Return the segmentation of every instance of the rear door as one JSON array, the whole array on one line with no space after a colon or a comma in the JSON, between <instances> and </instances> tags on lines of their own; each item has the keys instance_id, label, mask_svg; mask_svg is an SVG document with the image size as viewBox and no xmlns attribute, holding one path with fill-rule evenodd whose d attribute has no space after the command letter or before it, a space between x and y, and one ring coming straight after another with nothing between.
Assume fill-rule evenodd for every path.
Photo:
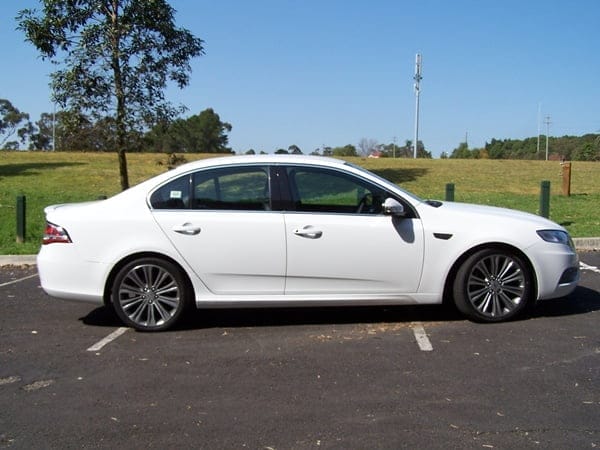
<instances>
[{"instance_id":1,"label":"rear door","mask_svg":"<svg viewBox=\"0 0 600 450\"><path fill-rule=\"evenodd\" d=\"M282 213L271 211L269 167L253 165L202 170L173 180L153 193L150 200L155 220L182 256L209 290L216 294L236 295L253 294L283 294L285 277L285 231Z\"/></svg>"}]
</instances>

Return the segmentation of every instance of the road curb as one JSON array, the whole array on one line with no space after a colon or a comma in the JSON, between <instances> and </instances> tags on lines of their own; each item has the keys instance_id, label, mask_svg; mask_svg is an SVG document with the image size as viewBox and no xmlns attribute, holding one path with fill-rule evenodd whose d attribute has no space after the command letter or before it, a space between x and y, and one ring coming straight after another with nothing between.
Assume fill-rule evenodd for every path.
<instances>
[{"instance_id":1,"label":"road curb","mask_svg":"<svg viewBox=\"0 0 600 450\"><path fill-rule=\"evenodd\" d=\"M600 250L600 236L595 238L573 238L574 243L577 250L590 251L596 251Z\"/></svg>"},{"instance_id":2,"label":"road curb","mask_svg":"<svg viewBox=\"0 0 600 450\"><path fill-rule=\"evenodd\" d=\"M1 256L0 254L0 266L19 266L36 265L36 255L7 255ZM578 251L600 251L600 237L595 238L573 238L574 243Z\"/></svg>"},{"instance_id":3,"label":"road curb","mask_svg":"<svg viewBox=\"0 0 600 450\"><path fill-rule=\"evenodd\" d=\"M0 255L0 266L21 266L36 265L36 255Z\"/></svg>"}]
</instances>

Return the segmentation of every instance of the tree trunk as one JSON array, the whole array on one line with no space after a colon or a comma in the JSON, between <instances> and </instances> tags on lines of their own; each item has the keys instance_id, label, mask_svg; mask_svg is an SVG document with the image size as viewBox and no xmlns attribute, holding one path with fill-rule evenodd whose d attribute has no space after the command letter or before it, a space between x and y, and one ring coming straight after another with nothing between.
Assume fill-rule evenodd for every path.
<instances>
[{"instance_id":1,"label":"tree trunk","mask_svg":"<svg viewBox=\"0 0 600 450\"><path fill-rule=\"evenodd\" d=\"M127 143L126 135L127 135L125 122L126 112L125 103L126 103L121 69L120 56L120 42L121 32L119 22L119 0L113 0L111 19L112 27L111 26L112 36L111 40L112 50L112 59L111 63L113 71L114 77L115 96L117 101L116 119L117 149L119 164L120 184L123 191L129 188L126 153Z\"/></svg>"},{"instance_id":2,"label":"tree trunk","mask_svg":"<svg viewBox=\"0 0 600 450\"><path fill-rule=\"evenodd\" d=\"M117 152L118 152L119 169L120 179L121 188L123 191L129 188L129 184L128 175L127 165L126 152L124 147L120 147Z\"/></svg>"}]
</instances>

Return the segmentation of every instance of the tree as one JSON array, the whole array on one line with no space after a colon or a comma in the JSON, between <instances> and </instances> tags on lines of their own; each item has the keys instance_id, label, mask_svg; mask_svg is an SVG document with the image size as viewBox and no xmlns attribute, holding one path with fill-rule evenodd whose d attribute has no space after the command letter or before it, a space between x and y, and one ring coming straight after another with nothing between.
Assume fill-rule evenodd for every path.
<instances>
[{"instance_id":1,"label":"tree","mask_svg":"<svg viewBox=\"0 0 600 450\"><path fill-rule=\"evenodd\" d=\"M48 113L42 113L39 120L35 123L35 128L33 133L29 137L30 144L29 147L30 150L51 150L53 143L53 137L54 119L52 114Z\"/></svg>"},{"instance_id":2,"label":"tree","mask_svg":"<svg viewBox=\"0 0 600 450\"><path fill-rule=\"evenodd\" d=\"M164 152L211 153L231 153L232 149L228 145L228 137L226 133L231 131L232 127L229 123L221 121L220 117L213 109L209 108L197 115L193 115L186 119L178 119L171 123L161 123L155 126L145 137L148 146L155 151Z\"/></svg>"},{"instance_id":3,"label":"tree","mask_svg":"<svg viewBox=\"0 0 600 450\"><path fill-rule=\"evenodd\" d=\"M20 111L7 99L0 99L0 148L14 149L18 149L19 145L18 141L7 141L16 133L21 143L25 142L29 134L33 131L32 124L30 123L28 114Z\"/></svg>"},{"instance_id":4,"label":"tree","mask_svg":"<svg viewBox=\"0 0 600 450\"><path fill-rule=\"evenodd\" d=\"M342 147L336 147L332 149L332 155L336 157L354 157L358 156L356 148L353 145L349 144Z\"/></svg>"},{"instance_id":5,"label":"tree","mask_svg":"<svg viewBox=\"0 0 600 450\"><path fill-rule=\"evenodd\" d=\"M457 159L468 159L472 158L472 154L468 147L468 144L465 142L461 142L458 147L453 150L450 156L450 158Z\"/></svg>"},{"instance_id":6,"label":"tree","mask_svg":"<svg viewBox=\"0 0 600 450\"><path fill-rule=\"evenodd\" d=\"M172 128L177 138L180 147L179 151L185 152L220 153L230 153L233 151L228 146L228 137L226 133L231 131L232 127L229 123L221 121L219 115L215 113L213 109L209 108L196 115L194 115L185 120L179 120L174 123Z\"/></svg>"},{"instance_id":7,"label":"tree","mask_svg":"<svg viewBox=\"0 0 600 450\"><path fill-rule=\"evenodd\" d=\"M164 0L42 0L43 10L40 16L36 10L28 9L20 11L17 17L19 29L25 33L26 39L38 49L42 56L59 65L59 69L51 74L53 97L62 107L79 113L92 115L95 123L100 118L108 118L113 121L115 129L115 143L119 161L120 183L123 190L129 187L126 152L132 143L128 140L133 131L139 131L161 120L171 120L178 111L165 100L164 91L170 80L181 89L189 84L190 59L203 54L202 40L193 36L188 30L174 26L174 9Z\"/></svg>"},{"instance_id":8,"label":"tree","mask_svg":"<svg viewBox=\"0 0 600 450\"><path fill-rule=\"evenodd\" d=\"M288 147L288 153L291 154L299 155L303 154L301 150L297 145L293 144Z\"/></svg>"}]
</instances>

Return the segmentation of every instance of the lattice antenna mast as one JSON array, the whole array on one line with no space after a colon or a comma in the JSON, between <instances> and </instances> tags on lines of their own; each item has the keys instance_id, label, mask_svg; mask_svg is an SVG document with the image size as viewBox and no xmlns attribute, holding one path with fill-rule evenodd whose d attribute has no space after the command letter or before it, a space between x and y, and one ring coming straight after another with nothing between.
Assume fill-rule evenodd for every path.
<instances>
[{"instance_id":1,"label":"lattice antenna mast","mask_svg":"<svg viewBox=\"0 0 600 450\"><path fill-rule=\"evenodd\" d=\"M422 79L421 71L422 61L421 54L417 53L415 61L415 67L414 84L416 100L415 111L415 129L413 146L414 150L414 158L417 158L417 153L419 130L419 106L420 86L420 82Z\"/></svg>"}]
</instances>

